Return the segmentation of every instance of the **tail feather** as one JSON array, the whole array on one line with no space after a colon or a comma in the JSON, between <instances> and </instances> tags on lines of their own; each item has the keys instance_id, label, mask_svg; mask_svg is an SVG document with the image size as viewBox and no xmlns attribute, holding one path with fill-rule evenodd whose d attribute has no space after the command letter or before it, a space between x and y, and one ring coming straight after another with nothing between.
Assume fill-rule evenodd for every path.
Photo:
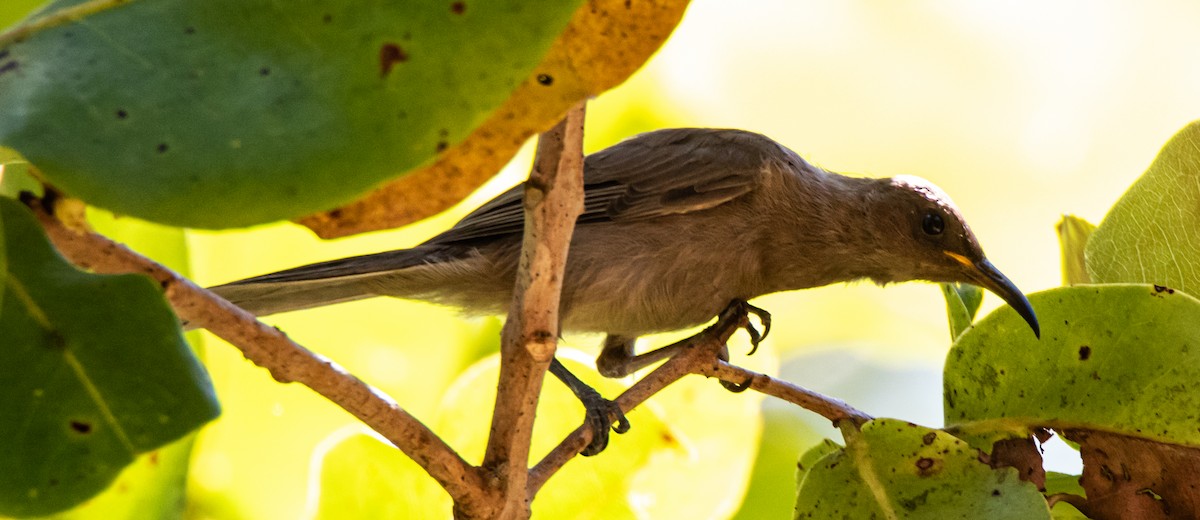
<instances>
[{"instance_id":1,"label":"tail feather","mask_svg":"<svg viewBox=\"0 0 1200 520\"><path fill-rule=\"evenodd\" d=\"M214 292L232 303L257 316L262 316L363 299L375 296L363 290L365 286L339 278L332 279L282 282L238 282L210 288Z\"/></svg>"},{"instance_id":2,"label":"tail feather","mask_svg":"<svg viewBox=\"0 0 1200 520\"><path fill-rule=\"evenodd\" d=\"M317 263L233 282L209 289L247 311L259 316L305 309L368 298L379 294L372 290L371 280L385 274L394 273L427 262L445 252L440 248L419 247L411 249L392 251Z\"/></svg>"}]
</instances>

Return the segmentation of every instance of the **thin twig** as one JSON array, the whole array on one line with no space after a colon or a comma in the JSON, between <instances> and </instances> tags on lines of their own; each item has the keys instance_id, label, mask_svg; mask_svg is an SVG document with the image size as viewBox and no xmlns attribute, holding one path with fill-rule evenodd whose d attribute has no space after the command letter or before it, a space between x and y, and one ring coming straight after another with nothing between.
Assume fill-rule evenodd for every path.
<instances>
[{"instance_id":1,"label":"thin twig","mask_svg":"<svg viewBox=\"0 0 1200 520\"><path fill-rule=\"evenodd\" d=\"M724 381L740 384L749 383L749 388L764 394L773 396L801 407L818 414L835 423L848 419L858 426L872 419L871 416L854 408L843 401L820 394L779 379L730 364L724 361L717 361L716 363L698 366L694 373L720 379Z\"/></svg>"},{"instance_id":2,"label":"thin twig","mask_svg":"<svg viewBox=\"0 0 1200 520\"><path fill-rule=\"evenodd\" d=\"M738 316L736 320L721 320L688 340L679 352L621 394L615 401L626 414L663 389L690 373L697 373L704 365L711 365L734 332L744 325L746 317ZM550 477L571 459L580 453L591 440L592 433L589 427L582 426L571 433L530 471L528 493L531 500Z\"/></svg>"},{"instance_id":3,"label":"thin twig","mask_svg":"<svg viewBox=\"0 0 1200 520\"><path fill-rule=\"evenodd\" d=\"M870 420L870 416L843 402L780 380L727 363L719 355L733 333L739 328L745 326L745 316L740 316L738 320L720 321L688 340L682 350L629 388L616 399L617 404L627 413L663 389L689 374L703 375L713 377L791 402L825 417L835 423L854 428ZM567 436L530 471L528 492L531 500L554 473L580 452L591 441L591 429L581 426Z\"/></svg>"},{"instance_id":4,"label":"thin twig","mask_svg":"<svg viewBox=\"0 0 1200 520\"><path fill-rule=\"evenodd\" d=\"M91 0L69 7L60 9L53 12L20 25L0 35L0 48L22 41L34 33L64 24L78 21L91 14L126 4L132 3L133 0Z\"/></svg>"},{"instance_id":5,"label":"thin twig","mask_svg":"<svg viewBox=\"0 0 1200 520\"><path fill-rule=\"evenodd\" d=\"M530 498L526 493L530 445L534 419L544 377L555 353L558 334L560 297L569 245L576 221L583 208L582 143L585 102L580 102L553 128L540 136L533 168L524 189L525 221L523 247L510 311L502 332L501 367L491 429L482 467L499 487L496 497L500 502L489 518L528 518Z\"/></svg>"},{"instance_id":6,"label":"thin twig","mask_svg":"<svg viewBox=\"0 0 1200 520\"><path fill-rule=\"evenodd\" d=\"M279 382L300 382L349 412L395 445L420 465L458 501L480 496L483 488L482 476L427 427L382 393L358 379L333 362L293 342L277 329L258 322L255 317L157 263L99 234L68 229L37 200L26 200L57 249L73 263L94 272L110 274L141 273L149 276L161 284L168 300L182 319L209 330L242 351L246 358L269 371Z\"/></svg>"}]
</instances>

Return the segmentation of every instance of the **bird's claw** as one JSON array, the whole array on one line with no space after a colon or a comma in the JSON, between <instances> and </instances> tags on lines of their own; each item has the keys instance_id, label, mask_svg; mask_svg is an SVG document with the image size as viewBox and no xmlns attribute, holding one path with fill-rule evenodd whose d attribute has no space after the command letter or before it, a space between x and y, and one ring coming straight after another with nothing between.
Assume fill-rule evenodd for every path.
<instances>
[{"instance_id":1,"label":"bird's claw","mask_svg":"<svg viewBox=\"0 0 1200 520\"><path fill-rule=\"evenodd\" d=\"M598 393L588 395L587 398L581 398L585 407L585 423L592 429L592 439L588 446L580 453L585 456L593 456L600 453L606 448L609 437L609 428L620 435L630 430L630 424L617 402L602 397Z\"/></svg>"},{"instance_id":2,"label":"bird's claw","mask_svg":"<svg viewBox=\"0 0 1200 520\"><path fill-rule=\"evenodd\" d=\"M767 336L771 329L771 314L764 309L754 306L743 300L734 300L726 310L722 313L722 317L730 317L737 316L741 322L741 326L748 334L752 347L747 355L752 355L757 352L759 345ZM763 329L761 333L749 320L750 315L757 317Z\"/></svg>"},{"instance_id":3,"label":"bird's claw","mask_svg":"<svg viewBox=\"0 0 1200 520\"><path fill-rule=\"evenodd\" d=\"M720 380L721 385L727 390L733 393L741 393L750 388L753 382L753 378L751 377L746 379L743 383L738 384L722 380Z\"/></svg>"}]
</instances>

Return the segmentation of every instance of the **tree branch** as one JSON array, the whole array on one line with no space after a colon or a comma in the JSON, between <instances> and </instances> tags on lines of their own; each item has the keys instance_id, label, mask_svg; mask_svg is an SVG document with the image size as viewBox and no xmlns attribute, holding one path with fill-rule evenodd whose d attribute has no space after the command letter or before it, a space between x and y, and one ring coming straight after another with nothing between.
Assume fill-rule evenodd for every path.
<instances>
[{"instance_id":1,"label":"tree branch","mask_svg":"<svg viewBox=\"0 0 1200 520\"><path fill-rule=\"evenodd\" d=\"M688 374L706 375L791 402L825 417L836 424L849 419L854 428L873 418L843 402L766 375L732 365L724 361L725 347L732 334L749 323L745 314L721 320L688 340L686 345L675 355L621 394L616 400L622 411L628 413L650 397ZM531 500L551 476L586 447L591 439L591 429L581 426L571 433L530 471L527 493Z\"/></svg>"},{"instance_id":2,"label":"tree branch","mask_svg":"<svg viewBox=\"0 0 1200 520\"><path fill-rule=\"evenodd\" d=\"M773 396L821 415L835 424L843 420L850 420L856 425L860 425L872 419L871 416L854 408L843 401L820 394L779 379L743 368L719 360L715 363L694 366L692 373L703 375L742 385L749 383L749 388L764 394Z\"/></svg>"},{"instance_id":3,"label":"tree branch","mask_svg":"<svg viewBox=\"0 0 1200 520\"><path fill-rule=\"evenodd\" d=\"M558 334L560 293L568 249L576 220L583 209L582 144L585 103L581 102L571 109L557 126L539 136L536 159L524 191L525 221L523 247L509 315L502 332L501 367L491 429L482 469L496 478L500 508L490 518L529 518L531 497L526 494L529 453L534 419L544 376L555 353Z\"/></svg>"},{"instance_id":4,"label":"tree branch","mask_svg":"<svg viewBox=\"0 0 1200 520\"><path fill-rule=\"evenodd\" d=\"M28 204L58 250L72 263L95 272L110 274L139 273L150 276L164 288L165 295L180 317L194 325L205 328L241 350L247 359L269 371L273 378L281 382L300 382L349 412L395 445L439 482L456 501L478 499L484 489L482 476L427 427L385 395L355 377L333 362L298 345L277 329L261 323L252 315L157 263L99 234L69 229L37 199L27 199Z\"/></svg>"}]
</instances>

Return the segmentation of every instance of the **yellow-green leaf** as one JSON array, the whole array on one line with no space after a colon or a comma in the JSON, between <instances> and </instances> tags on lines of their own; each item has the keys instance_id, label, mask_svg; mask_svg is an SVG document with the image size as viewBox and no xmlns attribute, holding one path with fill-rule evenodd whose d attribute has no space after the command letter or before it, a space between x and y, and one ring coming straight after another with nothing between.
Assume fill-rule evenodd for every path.
<instances>
[{"instance_id":1,"label":"yellow-green leaf","mask_svg":"<svg viewBox=\"0 0 1200 520\"><path fill-rule=\"evenodd\" d=\"M966 443L944 432L893 419L878 419L864 424L860 432L847 439L846 448L824 454L803 478L798 490L795 514L796 519L850 518L855 519L940 519L961 518L999 520L1007 519L1020 520L1049 519L1050 513L1045 501L1034 484L1021 481L1013 468L994 469L980 460L978 452ZM827 452L829 447L818 447L820 453Z\"/></svg>"},{"instance_id":2,"label":"yellow-green leaf","mask_svg":"<svg viewBox=\"0 0 1200 520\"><path fill-rule=\"evenodd\" d=\"M1200 301L1172 288L1139 285L1084 285L1047 290L1028 297L1042 318L1043 328L1040 340L1028 334L1020 317L1008 307L996 310L960 337L947 357L944 378L944 409L947 429L987 441L1040 426L1058 429L1076 428L1107 431L1188 446L1200 446L1200 431L1196 426L1200 395L1193 383L1200 378Z\"/></svg>"},{"instance_id":3,"label":"yellow-green leaf","mask_svg":"<svg viewBox=\"0 0 1200 520\"><path fill-rule=\"evenodd\" d=\"M1114 205L1088 241L1086 249L1087 268L1093 283L1153 283L1200 295L1200 122L1192 122L1167 142L1148 169Z\"/></svg>"}]
</instances>

